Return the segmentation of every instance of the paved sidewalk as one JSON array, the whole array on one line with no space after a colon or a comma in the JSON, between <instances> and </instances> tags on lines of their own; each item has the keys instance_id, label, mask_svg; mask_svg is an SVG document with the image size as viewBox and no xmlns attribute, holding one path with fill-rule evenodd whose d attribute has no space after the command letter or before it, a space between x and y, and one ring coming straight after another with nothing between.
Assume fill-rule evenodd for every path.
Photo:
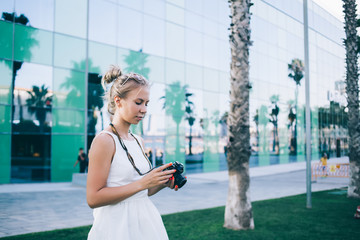
<instances>
[{"instance_id":1,"label":"paved sidewalk","mask_svg":"<svg viewBox=\"0 0 360 240\"><path fill-rule=\"evenodd\" d=\"M0 185L0 237L58 229L88 225L92 224L92 211L86 203L86 191L85 187L74 186L70 183L41 183L39 184L10 184ZM166 189L151 197L161 214L168 214L178 212L222 206L226 204L228 184L228 176L226 171L220 172L196 174L187 175L188 183L177 192ZM251 186L251 200L255 201L294 195L306 193L306 162L250 168ZM347 178L319 178L316 183L312 183L312 192L345 187L349 184ZM339 163L348 162L347 158L330 159L328 163L334 162Z\"/></svg>"}]
</instances>

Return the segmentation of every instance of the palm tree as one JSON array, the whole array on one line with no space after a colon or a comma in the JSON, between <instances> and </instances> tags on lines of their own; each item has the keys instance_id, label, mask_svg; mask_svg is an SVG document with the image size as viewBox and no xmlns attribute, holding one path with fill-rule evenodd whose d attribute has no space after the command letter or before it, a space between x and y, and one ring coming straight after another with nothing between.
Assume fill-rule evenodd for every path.
<instances>
[{"instance_id":1,"label":"palm tree","mask_svg":"<svg viewBox=\"0 0 360 240\"><path fill-rule=\"evenodd\" d=\"M196 118L195 119L194 108L194 103L188 98L190 97L194 94L192 93L186 92L185 95L185 119L187 120L190 127L189 138L189 155L192 155L192 126L194 125Z\"/></svg>"},{"instance_id":2,"label":"palm tree","mask_svg":"<svg viewBox=\"0 0 360 240\"><path fill-rule=\"evenodd\" d=\"M249 90L251 86L249 82L249 48L252 43L250 39L250 8L252 4L250 0L229 0L231 11L231 16L232 22L230 25L230 34L229 39L231 50L231 68L230 75L231 79L230 98L230 108L228 118L228 126L229 142L227 146L227 154L229 181L229 187L224 219L224 227L231 229L254 229L254 224L251 201L250 200L250 192L249 161L251 152L250 149L250 134L249 127L250 123L249 112Z\"/></svg>"},{"instance_id":3,"label":"palm tree","mask_svg":"<svg viewBox=\"0 0 360 240\"><path fill-rule=\"evenodd\" d=\"M346 37L344 41L346 52L346 88L348 107L348 121L349 143L350 178L348 190L348 196L353 197L360 198L360 129L359 106L359 86L358 82L359 78L358 71L358 58L356 22L356 5L355 0L343 0L343 5L345 16L345 26L344 26Z\"/></svg>"},{"instance_id":4,"label":"palm tree","mask_svg":"<svg viewBox=\"0 0 360 240\"><path fill-rule=\"evenodd\" d=\"M46 114L51 111L52 97L45 85L42 85L40 89L38 86L33 86L31 91L27 91L27 92L30 96L26 101L28 107L28 111L32 114L35 114L36 118L39 122L40 132L43 132L46 118Z\"/></svg>"},{"instance_id":5,"label":"palm tree","mask_svg":"<svg viewBox=\"0 0 360 240\"><path fill-rule=\"evenodd\" d=\"M298 113L298 86L302 85L301 84L301 81L304 76L304 63L299 59L296 58L292 60L290 64L288 64L288 69L290 72L288 75L288 77L294 80L296 85L295 94L295 113ZM294 151L295 152L292 152L296 154L297 150L296 151L297 145L297 124L295 120L294 130L294 134L292 136L291 143L293 143ZM296 117L295 115L295 119L296 121Z\"/></svg>"},{"instance_id":6,"label":"palm tree","mask_svg":"<svg viewBox=\"0 0 360 240\"><path fill-rule=\"evenodd\" d=\"M274 95L270 97L270 100L272 104L272 108L270 113L270 117L269 121L272 123L274 127L273 132L273 152L275 152L275 154L279 154L279 146L278 127L278 115L280 110L277 103L278 103L279 99L279 95Z\"/></svg>"}]
</instances>

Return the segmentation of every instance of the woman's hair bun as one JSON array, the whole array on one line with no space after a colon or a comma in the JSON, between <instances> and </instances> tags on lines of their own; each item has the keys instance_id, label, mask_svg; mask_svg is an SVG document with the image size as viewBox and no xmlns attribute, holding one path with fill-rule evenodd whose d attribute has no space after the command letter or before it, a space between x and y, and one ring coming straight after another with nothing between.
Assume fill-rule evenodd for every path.
<instances>
[{"instance_id":1,"label":"woman's hair bun","mask_svg":"<svg viewBox=\"0 0 360 240\"><path fill-rule=\"evenodd\" d=\"M121 68L117 66L111 65L109 70L107 71L103 77L103 82L107 83L108 84L114 81L122 75L122 73Z\"/></svg>"}]
</instances>

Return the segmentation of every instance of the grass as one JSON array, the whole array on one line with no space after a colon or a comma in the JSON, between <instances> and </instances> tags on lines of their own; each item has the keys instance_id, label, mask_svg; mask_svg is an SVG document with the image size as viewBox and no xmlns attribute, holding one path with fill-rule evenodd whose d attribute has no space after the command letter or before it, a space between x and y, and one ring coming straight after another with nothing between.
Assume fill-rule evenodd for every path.
<instances>
[{"instance_id":1,"label":"grass","mask_svg":"<svg viewBox=\"0 0 360 240\"><path fill-rule=\"evenodd\" d=\"M163 215L163 220L169 236L170 240L193 240L200 239L219 240L242 239L240 240L255 239L289 239L293 240L302 239L344 239L349 240L354 239L359 239L360 233L360 219L354 219L354 214L358 205L360 205L360 199L346 198L346 190L336 190L312 193L312 209L306 209L306 194L289 197L264 201L252 202L255 225L255 230L239 231L228 230L222 227L224 219L224 207L193 211L167 215ZM59 230L21 235L2 238L4 240L57 240L61 239L72 240L86 239L91 226Z\"/></svg>"}]
</instances>

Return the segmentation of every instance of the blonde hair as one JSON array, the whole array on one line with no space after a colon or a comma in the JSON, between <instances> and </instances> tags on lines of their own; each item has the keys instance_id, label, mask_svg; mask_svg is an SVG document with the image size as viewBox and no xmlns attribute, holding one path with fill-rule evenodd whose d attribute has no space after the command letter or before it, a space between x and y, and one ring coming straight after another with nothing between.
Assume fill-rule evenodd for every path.
<instances>
[{"instance_id":1,"label":"blonde hair","mask_svg":"<svg viewBox=\"0 0 360 240\"><path fill-rule=\"evenodd\" d=\"M116 107L114 97L117 96L124 99L126 98L128 93L134 89L138 88L140 86L149 86L149 81L141 75L134 73L123 74L121 69L117 66L111 65L109 70L103 75L101 82L103 88L105 92L104 98L108 101L108 111L112 116L115 112ZM113 83L109 90L107 89L107 85Z\"/></svg>"}]
</instances>

